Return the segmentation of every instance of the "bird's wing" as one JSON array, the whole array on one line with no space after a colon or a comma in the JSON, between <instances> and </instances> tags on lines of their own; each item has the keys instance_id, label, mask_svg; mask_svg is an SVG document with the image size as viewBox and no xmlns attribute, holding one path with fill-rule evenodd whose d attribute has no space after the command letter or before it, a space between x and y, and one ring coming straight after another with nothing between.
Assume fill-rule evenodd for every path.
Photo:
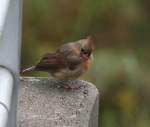
<instances>
[{"instance_id":1,"label":"bird's wing","mask_svg":"<svg viewBox=\"0 0 150 127\"><path fill-rule=\"evenodd\" d=\"M63 55L56 53L48 53L44 55L38 64L37 64L35 69L41 71L55 71L59 69L64 68L67 66L66 62L63 56Z\"/></svg>"},{"instance_id":2,"label":"bird's wing","mask_svg":"<svg viewBox=\"0 0 150 127\"><path fill-rule=\"evenodd\" d=\"M65 57L67 64L69 68L69 69L74 70L77 66L81 64L82 61L80 57L80 45L77 44L79 43L68 43L70 44L66 44L59 48L56 52L58 52L58 53L63 55Z\"/></svg>"},{"instance_id":3,"label":"bird's wing","mask_svg":"<svg viewBox=\"0 0 150 127\"><path fill-rule=\"evenodd\" d=\"M67 58L67 62L69 69L73 70L76 69L77 66L81 64L81 62L82 62L80 57L76 55L68 55Z\"/></svg>"}]
</instances>

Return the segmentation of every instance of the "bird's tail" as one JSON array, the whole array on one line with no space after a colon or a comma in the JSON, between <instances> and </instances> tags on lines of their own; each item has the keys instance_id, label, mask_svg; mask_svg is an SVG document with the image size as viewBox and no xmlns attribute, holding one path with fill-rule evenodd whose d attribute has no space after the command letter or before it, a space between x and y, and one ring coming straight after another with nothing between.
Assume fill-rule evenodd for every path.
<instances>
[{"instance_id":1,"label":"bird's tail","mask_svg":"<svg viewBox=\"0 0 150 127\"><path fill-rule=\"evenodd\" d=\"M27 72L33 71L36 67L37 66L31 66L31 67L21 70L21 74L23 74Z\"/></svg>"}]
</instances>

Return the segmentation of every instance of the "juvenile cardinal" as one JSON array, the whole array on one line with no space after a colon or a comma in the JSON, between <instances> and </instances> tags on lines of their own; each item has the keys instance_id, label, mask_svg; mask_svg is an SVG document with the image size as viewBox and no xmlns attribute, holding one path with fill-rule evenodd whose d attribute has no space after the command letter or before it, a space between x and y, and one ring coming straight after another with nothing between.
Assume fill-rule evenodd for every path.
<instances>
[{"instance_id":1,"label":"juvenile cardinal","mask_svg":"<svg viewBox=\"0 0 150 127\"><path fill-rule=\"evenodd\" d=\"M75 42L71 42L63 45L59 48L53 53L49 53L45 54L37 64L33 66L23 70L20 72L23 74L27 72L34 71L42 71L47 72L51 75L50 76L58 80L63 81L74 80L80 77L84 72L88 70L91 64L92 58L92 53L94 49L94 42L92 37L90 36L87 37L87 38L79 40Z\"/></svg>"}]
</instances>

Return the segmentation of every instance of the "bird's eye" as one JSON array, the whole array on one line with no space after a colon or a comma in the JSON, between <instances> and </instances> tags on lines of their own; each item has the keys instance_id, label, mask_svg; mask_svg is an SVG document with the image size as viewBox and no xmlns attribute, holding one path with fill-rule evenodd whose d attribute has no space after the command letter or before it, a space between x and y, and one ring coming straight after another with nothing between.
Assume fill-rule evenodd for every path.
<instances>
[{"instance_id":1,"label":"bird's eye","mask_svg":"<svg viewBox=\"0 0 150 127\"><path fill-rule=\"evenodd\" d=\"M85 49L81 48L81 52L85 52Z\"/></svg>"},{"instance_id":2,"label":"bird's eye","mask_svg":"<svg viewBox=\"0 0 150 127\"><path fill-rule=\"evenodd\" d=\"M81 48L81 52L80 53L81 55L85 55L90 56L91 52L83 48Z\"/></svg>"}]
</instances>

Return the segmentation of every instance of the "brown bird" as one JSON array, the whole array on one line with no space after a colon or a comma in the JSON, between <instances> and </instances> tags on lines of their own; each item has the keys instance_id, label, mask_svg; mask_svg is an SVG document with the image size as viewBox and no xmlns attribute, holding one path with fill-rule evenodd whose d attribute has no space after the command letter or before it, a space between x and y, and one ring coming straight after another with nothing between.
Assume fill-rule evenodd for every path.
<instances>
[{"instance_id":1,"label":"brown bird","mask_svg":"<svg viewBox=\"0 0 150 127\"><path fill-rule=\"evenodd\" d=\"M94 49L94 42L92 37L90 36L89 35L86 39L82 39L75 42L68 43L63 45L53 53L49 53L45 54L37 64L33 66L23 70L21 72L23 75L25 72L36 71L44 71L49 73L51 77L52 77L58 80L63 81L74 80L80 77L83 73L89 69L91 63L92 57L92 52Z\"/></svg>"}]
</instances>

